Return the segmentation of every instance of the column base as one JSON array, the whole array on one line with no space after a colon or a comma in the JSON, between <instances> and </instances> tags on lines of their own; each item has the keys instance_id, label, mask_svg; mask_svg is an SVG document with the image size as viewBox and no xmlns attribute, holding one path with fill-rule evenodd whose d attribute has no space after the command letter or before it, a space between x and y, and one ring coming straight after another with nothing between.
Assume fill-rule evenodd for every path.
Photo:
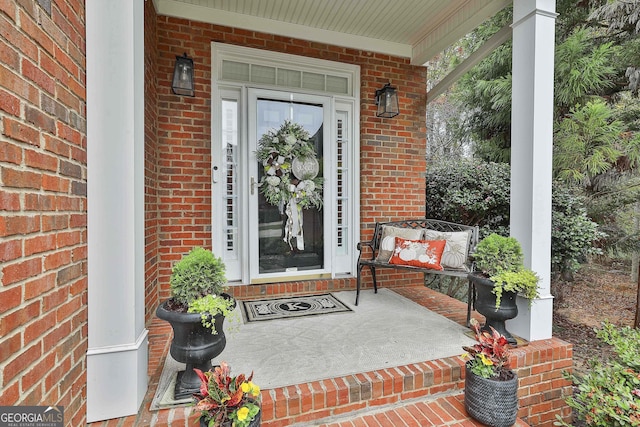
<instances>
[{"instance_id":1,"label":"column base","mask_svg":"<svg viewBox=\"0 0 640 427\"><path fill-rule=\"evenodd\" d=\"M534 341L552 338L553 310L553 295L546 295L532 301L531 307L528 300L519 296L517 299L518 311L519 315L515 318L507 321L507 328L514 334L523 338L528 341Z\"/></svg>"},{"instance_id":2,"label":"column base","mask_svg":"<svg viewBox=\"0 0 640 427\"><path fill-rule=\"evenodd\" d=\"M134 344L94 348L89 348L87 352L87 422L93 422L137 414L147 391L148 381L148 331L144 329Z\"/></svg>"}]
</instances>

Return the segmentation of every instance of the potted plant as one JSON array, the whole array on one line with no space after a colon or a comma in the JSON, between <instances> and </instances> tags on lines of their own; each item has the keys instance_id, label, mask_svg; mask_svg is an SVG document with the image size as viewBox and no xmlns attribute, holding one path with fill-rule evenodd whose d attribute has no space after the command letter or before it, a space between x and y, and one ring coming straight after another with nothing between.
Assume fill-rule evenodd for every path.
<instances>
[{"instance_id":1,"label":"potted plant","mask_svg":"<svg viewBox=\"0 0 640 427\"><path fill-rule=\"evenodd\" d=\"M225 267L222 260L214 256L212 252L200 247L195 247L173 266L170 282L171 297L159 306L156 313L159 318L167 321L171 324L174 334L169 353L175 360L186 364L186 370L178 373L174 394L176 400L188 397L200 388L200 380L192 368L197 368L205 371L211 368L211 360L222 352L226 345L226 339L223 329L224 319L232 313L236 304L232 297L224 293L226 286Z\"/></svg>"},{"instance_id":2,"label":"potted plant","mask_svg":"<svg viewBox=\"0 0 640 427\"><path fill-rule=\"evenodd\" d=\"M486 320L483 330L488 331L492 327L507 338L511 344L516 345L516 339L506 330L505 321L516 317L518 313L516 302L516 297L518 293L530 301L538 296L538 286L539 278L533 271L524 267L524 259L520 243L515 238L502 236L494 233L481 240L478 244L472 256L474 261L475 271L469 274L469 281L475 285L476 294L475 307L477 311L485 316Z\"/></svg>"},{"instance_id":3,"label":"potted plant","mask_svg":"<svg viewBox=\"0 0 640 427\"><path fill-rule=\"evenodd\" d=\"M232 378L229 365L225 362L221 362L220 366L206 372L194 369L201 382L199 392L194 394L195 402L194 412L199 412L199 419L201 427L254 427L259 426L261 421L260 400L260 388L252 382L253 373L246 378L244 373Z\"/></svg>"},{"instance_id":4,"label":"potted plant","mask_svg":"<svg viewBox=\"0 0 640 427\"><path fill-rule=\"evenodd\" d=\"M466 412L473 418L491 427L508 427L514 424L517 416L518 402L517 391L518 381L517 374L509 368L510 353L508 339L492 328L490 332L482 331L477 320L471 319L471 325L474 330L477 343L471 347L463 347L470 359L465 364L465 394L464 399Z\"/></svg>"}]
</instances>

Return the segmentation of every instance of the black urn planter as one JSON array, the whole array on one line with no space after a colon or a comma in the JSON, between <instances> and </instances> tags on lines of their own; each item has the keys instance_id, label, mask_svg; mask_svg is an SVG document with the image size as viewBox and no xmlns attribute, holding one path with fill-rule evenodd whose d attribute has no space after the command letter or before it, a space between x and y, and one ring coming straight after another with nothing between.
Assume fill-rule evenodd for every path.
<instances>
[{"instance_id":1,"label":"black urn planter","mask_svg":"<svg viewBox=\"0 0 640 427\"><path fill-rule=\"evenodd\" d=\"M261 410L255 417L248 425L248 427L260 427L261 423ZM203 420L205 419L200 418L200 426L203 427L208 427L208 423ZM222 427L231 427L232 425L231 421L227 421L222 424Z\"/></svg>"},{"instance_id":2,"label":"black urn planter","mask_svg":"<svg viewBox=\"0 0 640 427\"><path fill-rule=\"evenodd\" d=\"M506 380L487 379L475 374L465 364L465 387L464 398L465 408L468 414L473 418L491 427L508 427L513 426L517 418L518 402L517 392L518 386L518 381L517 374L511 371L513 375L513 378Z\"/></svg>"},{"instance_id":3,"label":"black urn planter","mask_svg":"<svg viewBox=\"0 0 640 427\"><path fill-rule=\"evenodd\" d=\"M507 338L510 344L515 346L517 342L510 332L506 330L505 321L516 317L518 313L516 301L517 292L502 292L500 307L496 310L496 297L493 293L494 282L483 276L472 273L468 275L469 280L475 285L476 295L474 306L476 310L485 317L486 322L482 328L485 331L490 331L491 326L498 332Z\"/></svg>"},{"instance_id":4,"label":"black urn planter","mask_svg":"<svg viewBox=\"0 0 640 427\"><path fill-rule=\"evenodd\" d=\"M167 300L157 308L156 315L161 319L170 323L173 330L173 338L170 348L170 354L176 361L187 364L185 370L178 373L174 394L174 399L179 400L190 396L199 391L201 381L192 369L197 368L204 372L212 368L211 360L219 355L224 349L226 345L226 339L223 328L225 317L221 314L214 316L215 329L217 333L213 334L210 329L203 326L201 320L201 315L197 313L176 312L167 309ZM225 298L232 298L231 296L224 294Z\"/></svg>"}]
</instances>

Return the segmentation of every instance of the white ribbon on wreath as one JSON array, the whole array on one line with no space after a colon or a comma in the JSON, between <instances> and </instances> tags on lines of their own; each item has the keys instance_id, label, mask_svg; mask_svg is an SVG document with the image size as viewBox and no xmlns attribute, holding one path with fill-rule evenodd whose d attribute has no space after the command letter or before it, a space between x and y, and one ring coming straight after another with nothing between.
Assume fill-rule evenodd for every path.
<instances>
[{"instance_id":1,"label":"white ribbon on wreath","mask_svg":"<svg viewBox=\"0 0 640 427\"><path fill-rule=\"evenodd\" d=\"M284 241L288 243L291 249L293 249L291 242L291 238L295 238L297 250L304 250L303 221L303 217L297 205L295 197L289 200L286 207L286 211L287 219L285 229Z\"/></svg>"}]
</instances>

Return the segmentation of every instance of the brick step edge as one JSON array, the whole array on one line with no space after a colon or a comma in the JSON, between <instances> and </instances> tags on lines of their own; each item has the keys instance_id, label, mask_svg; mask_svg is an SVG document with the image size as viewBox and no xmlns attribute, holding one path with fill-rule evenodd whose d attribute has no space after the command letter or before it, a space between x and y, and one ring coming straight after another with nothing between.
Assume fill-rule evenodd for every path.
<instances>
[{"instance_id":1,"label":"brick step edge","mask_svg":"<svg viewBox=\"0 0 640 427\"><path fill-rule=\"evenodd\" d=\"M410 426L418 426L426 427L430 426L455 427L481 427L485 425L471 418L464 409L464 394L457 391L452 391L434 395L408 400L385 406L363 410L319 420L315 420L312 425L323 427L339 427L391 425L395 427ZM529 424L518 418L513 427L529 427ZM311 426L309 423L291 425L293 427Z\"/></svg>"},{"instance_id":2,"label":"brick step edge","mask_svg":"<svg viewBox=\"0 0 640 427\"><path fill-rule=\"evenodd\" d=\"M308 426L315 425L321 420L361 411L373 410L395 404L402 404L413 399L427 399L442 393L461 392L464 386L463 369L464 361L458 356L389 368L307 383L262 391L262 426L267 427L280 427L299 424Z\"/></svg>"}]
</instances>

